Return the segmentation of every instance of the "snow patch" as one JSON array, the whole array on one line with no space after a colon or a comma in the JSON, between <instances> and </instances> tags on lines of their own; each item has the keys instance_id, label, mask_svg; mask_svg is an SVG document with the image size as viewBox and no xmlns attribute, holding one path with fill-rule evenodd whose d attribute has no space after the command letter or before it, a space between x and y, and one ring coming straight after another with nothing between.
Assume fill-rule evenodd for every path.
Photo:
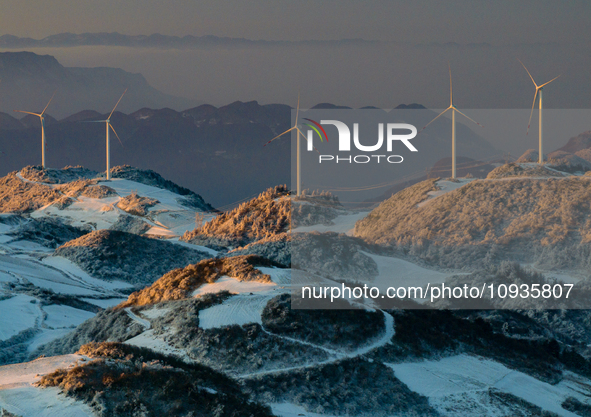
<instances>
[{"instance_id":1,"label":"snow patch","mask_svg":"<svg viewBox=\"0 0 591 417\"><path fill-rule=\"evenodd\" d=\"M436 198L441 196L449 192L459 188L469 183L475 179L468 179L464 178L462 179L457 179L456 181L442 180L435 182L435 185L440 189L436 191L431 191L427 193L428 198L420 203L416 206L421 207L431 202Z\"/></svg>"},{"instance_id":2,"label":"snow patch","mask_svg":"<svg viewBox=\"0 0 591 417\"><path fill-rule=\"evenodd\" d=\"M580 383L575 386L568 381L553 385L541 381L521 372L512 370L497 362L479 357L464 354L442 359L438 361L427 361L411 363L386 364L395 371L395 376L408 386L412 390L430 398L430 403L445 415L445 410L442 406L449 403L445 397L477 392L487 392L489 388L512 394L544 409L558 414L562 416L577 416L561 407L561 403L569 396L575 396L582 400L591 394L591 390L588 385L590 381L586 381L587 387L583 396ZM462 401L477 401L478 396L462 396ZM480 408L488 404L475 404L475 408ZM491 409L489 415L496 415L495 411Z\"/></svg>"},{"instance_id":3,"label":"snow patch","mask_svg":"<svg viewBox=\"0 0 591 417\"><path fill-rule=\"evenodd\" d=\"M428 283L435 284L444 282L450 274L444 273L419 266L411 262L396 258L371 254L362 251L362 253L372 258L376 263L378 267L378 276L370 285L378 287L385 292L389 286L426 286Z\"/></svg>"},{"instance_id":4,"label":"snow patch","mask_svg":"<svg viewBox=\"0 0 591 417\"><path fill-rule=\"evenodd\" d=\"M322 232L330 232L343 233L353 237L354 229L356 222L366 217L371 212L367 211L362 211L360 212L340 215L332 220L332 225L326 225L320 224L309 226L301 226L292 230L292 232L310 232L315 231Z\"/></svg>"},{"instance_id":5,"label":"snow patch","mask_svg":"<svg viewBox=\"0 0 591 417\"><path fill-rule=\"evenodd\" d=\"M272 409L273 413L279 417L296 417L300 416L313 417L334 417L334 415L326 414L319 414L307 411L302 407L294 404L288 403L274 403L270 405Z\"/></svg>"},{"instance_id":6,"label":"snow patch","mask_svg":"<svg viewBox=\"0 0 591 417\"><path fill-rule=\"evenodd\" d=\"M265 283L254 281L239 281L238 279L225 276L223 276L214 283L204 284L194 291L192 295L194 297L198 297L205 294L213 293L217 293L221 291L228 291L233 294L264 292L276 289L277 284L273 283Z\"/></svg>"},{"instance_id":7,"label":"snow patch","mask_svg":"<svg viewBox=\"0 0 591 417\"><path fill-rule=\"evenodd\" d=\"M156 319L165 315L171 311L171 308L167 308L158 305L150 309L146 309L141 311L142 316L146 317L149 319Z\"/></svg>"},{"instance_id":8,"label":"snow patch","mask_svg":"<svg viewBox=\"0 0 591 417\"><path fill-rule=\"evenodd\" d=\"M22 417L91 417L95 416L91 408L82 402L74 400L73 398L61 395L61 390L56 387L43 388L31 387L22 387L8 390L0 390L0 406L9 412Z\"/></svg>"},{"instance_id":9,"label":"snow patch","mask_svg":"<svg viewBox=\"0 0 591 417\"><path fill-rule=\"evenodd\" d=\"M67 368L75 366L77 362L89 359L85 356L73 354L59 356L40 358L30 362L16 364L10 365L0 366L0 392L4 389L12 387L29 385L39 380L41 376L48 374L58 369Z\"/></svg>"},{"instance_id":10,"label":"snow patch","mask_svg":"<svg viewBox=\"0 0 591 417\"><path fill-rule=\"evenodd\" d=\"M35 327L39 323L41 316L41 311L35 298L25 295L20 294L11 298L0 301L0 340L5 340L13 336L26 329Z\"/></svg>"},{"instance_id":11,"label":"snow patch","mask_svg":"<svg viewBox=\"0 0 591 417\"><path fill-rule=\"evenodd\" d=\"M126 344L141 347L145 347L166 355L175 355L188 362L190 361L187 354L184 350L173 347L163 340L154 335L154 330L152 329L144 332L139 335L124 342Z\"/></svg>"},{"instance_id":12,"label":"snow patch","mask_svg":"<svg viewBox=\"0 0 591 417\"><path fill-rule=\"evenodd\" d=\"M66 328L73 328L79 325L85 321L95 316L95 314L90 312L63 305L49 305L42 308L47 313L47 317L44 322L44 324L53 329Z\"/></svg>"},{"instance_id":13,"label":"snow patch","mask_svg":"<svg viewBox=\"0 0 591 417\"><path fill-rule=\"evenodd\" d=\"M264 274L270 275L272 280L275 284L283 286L291 284L291 269L263 267L256 267Z\"/></svg>"},{"instance_id":14,"label":"snow patch","mask_svg":"<svg viewBox=\"0 0 591 417\"><path fill-rule=\"evenodd\" d=\"M269 300L273 298L276 294L271 294L257 293L252 295L248 294L240 294L229 298L222 303L200 311L199 314L199 328L208 329L234 325L242 325L250 323L257 323L262 325L262 320L261 318L262 312Z\"/></svg>"}]
</instances>

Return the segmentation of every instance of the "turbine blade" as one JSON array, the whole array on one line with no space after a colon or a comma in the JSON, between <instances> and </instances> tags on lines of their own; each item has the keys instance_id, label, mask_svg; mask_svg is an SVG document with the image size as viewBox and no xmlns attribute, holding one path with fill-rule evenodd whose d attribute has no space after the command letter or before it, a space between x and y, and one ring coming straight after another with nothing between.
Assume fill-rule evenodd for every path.
<instances>
[{"instance_id":1,"label":"turbine blade","mask_svg":"<svg viewBox=\"0 0 591 417\"><path fill-rule=\"evenodd\" d=\"M41 117L41 114L39 114L31 112L18 110L14 110L14 112L18 112L34 115L40 117Z\"/></svg>"},{"instance_id":2,"label":"turbine blade","mask_svg":"<svg viewBox=\"0 0 591 417\"><path fill-rule=\"evenodd\" d=\"M80 121L77 123L100 123L107 122L107 120L97 120L93 121Z\"/></svg>"},{"instance_id":3,"label":"turbine blade","mask_svg":"<svg viewBox=\"0 0 591 417\"><path fill-rule=\"evenodd\" d=\"M530 77L532 81L536 87L537 89L538 87L538 86L534 80L533 77L521 60L518 60L522 65Z\"/></svg>"},{"instance_id":4,"label":"turbine blade","mask_svg":"<svg viewBox=\"0 0 591 417\"><path fill-rule=\"evenodd\" d=\"M484 127L484 126L474 120L466 115L462 112L456 108L454 108L455 110L456 111L471 121L478 125L482 127Z\"/></svg>"},{"instance_id":5,"label":"turbine blade","mask_svg":"<svg viewBox=\"0 0 591 417\"><path fill-rule=\"evenodd\" d=\"M308 140L308 138L303 134L299 128L296 128L298 133L302 135L307 142ZM318 149L314 146L313 147L315 151L319 153Z\"/></svg>"},{"instance_id":6,"label":"turbine blade","mask_svg":"<svg viewBox=\"0 0 591 417\"><path fill-rule=\"evenodd\" d=\"M453 106L453 97L452 80L451 69L449 61L448 60L448 65L450 81L450 106Z\"/></svg>"},{"instance_id":7,"label":"turbine blade","mask_svg":"<svg viewBox=\"0 0 591 417\"><path fill-rule=\"evenodd\" d=\"M110 119L110 118L114 112L118 105L121 100L127 91L127 88L126 88L119 100L117 102L111 113L110 113L108 118L106 119Z\"/></svg>"},{"instance_id":8,"label":"turbine blade","mask_svg":"<svg viewBox=\"0 0 591 417\"><path fill-rule=\"evenodd\" d=\"M299 115L299 109L300 97L300 93L298 90L298 97L296 113L295 125L297 126L297 123Z\"/></svg>"},{"instance_id":9,"label":"turbine blade","mask_svg":"<svg viewBox=\"0 0 591 417\"><path fill-rule=\"evenodd\" d=\"M56 90L45 107L41 113L41 115L43 115L51 102L55 95L57 91Z\"/></svg>"},{"instance_id":10,"label":"turbine blade","mask_svg":"<svg viewBox=\"0 0 591 417\"><path fill-rule=\"evenodd\" d=\"M111 129L115 134L117 138L122 146L123 148L124 146L117 133L113 127L109 122L108 124Z\"/></svg>"},{"instance_id":11,"label":"turbine blade","mask_svg":"<svg viewBox=\"0 0 591 417\"><path fill-rule=\"evenodd\" d=\"M555 80L561 76L560 74L559 76L558 76L547 82L543 84L538 88L540 88L545 87L543 86L547 85Z\"/></svg>"},{"instance_id":12,"label":"turbine blade","mask_svg":"<svg viewBox=\"0 0 591 417\"><path fill-rule=\"evenodd\" d=\"M268 144L282 136L287 133L295 129L297 129L298 128L294 126L286 131L278 135L266 143L263 147L267 146Z\"/></svg>"},{"instance_id":13,"label":"turbine blade","mask_svg":"<svg viewBox=\"0 0 591 417\"><path fill-rule=\"evenodd\" d=\"M438 115L423 127L417 134L417 135L420 133L428 126L440 117L445 113L451 109L453 108L450 106Z\"/></svg>"},{"instance_id":14,"label":"turbine blade","mask_svg":"<svg viewBox=\"0 0 591 417\"><path fill-rule=\"evenodd\" d=\"M536 89L536 90L533 101L529 119L526 134L527 136L528 134L533 114L534 106L535 108L535 103L539 89Z\"/></svg>"}]
</instances>

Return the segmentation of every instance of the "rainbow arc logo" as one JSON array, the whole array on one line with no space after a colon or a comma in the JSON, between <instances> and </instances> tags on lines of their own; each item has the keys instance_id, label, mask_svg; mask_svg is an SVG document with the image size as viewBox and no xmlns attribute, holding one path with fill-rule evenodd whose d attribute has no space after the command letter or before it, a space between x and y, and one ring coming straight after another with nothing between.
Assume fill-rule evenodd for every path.
<instances>
[{"instance_id":1,"label":"rainbow arc logo","mask_svg":"<svg viewBox=\"0 0 591 417\"><path fill-rule=\"evenodd\" d=\"M305 118L303 119L306 120L312 123L313 124L304 124L304 125L309 127L315 131L321 139L321 143L324 139L328 142L328 138L326 133L323 127L317 122L311 119ZM321 130L324 136L320 133Z\"/></svg>"}]
</instances>

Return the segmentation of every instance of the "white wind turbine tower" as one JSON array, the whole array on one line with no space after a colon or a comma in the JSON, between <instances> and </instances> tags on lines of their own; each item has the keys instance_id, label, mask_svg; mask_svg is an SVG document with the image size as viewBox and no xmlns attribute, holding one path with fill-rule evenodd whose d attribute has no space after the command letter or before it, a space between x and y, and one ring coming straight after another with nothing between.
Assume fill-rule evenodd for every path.
<instances>
[{"instance_id":1,"label":"white wind turbine tower","mask_svg":"<svg viewBox=\"0 0 591 417\"><path fill-rule=\"evenodd\" d=\"M450 80L450 106L447 108L437 116L421 129L421 131L423 130L437 119L450 110L452 111L452 178L455 179L456 177L456 133L455 112L457 112L476 124L482 127L482 125L469 117L456 108L453 103L453 93L452 84L451 69L449 63L448 64Z\"/></svg>"},{"instance_id":2,"label":"white wind turbine tower","mask_svg":"<svg viewBox=\"0 0 591 417\"><path fill-rule=\"evenodd\" d=\"M41 113L35 113L26 111L18 110L13 111L18 112L29 114L40 117L41 126L42 146L42 166L44 170L46 168L45 155L45 144L46 140L45 139L45 112L55 95L55 91L54 93L45 107Z\"/></svg>"},{"instance_id":3,"label":"white wind turbine tower","mask_svg":"<svg viewBox=\"0 0 591 417\"><path fill-rule=\"evenodd\" d=\"M530 126L536 99L539 93L539 158L538 163L541 164L543 163L543 149L542 118L543 103L542 99L543 87L560 77L560 75L545 83L539 86L537 85L532 76L528 70L523 63L519 60L531 79L536 89L534 96L533 102L527 129L526 135L528 134Z\"/></svg>"},{"instance_id":4,"label":"white wind turbine tower","mask_svg":"<svg viewBox=\"0 0 591 417\"><path fill-rule=\"evenodd\" d=\"M273 141L286 134L296 129L296 134L297 140L296 144L297 148L297 196L301 196L301 162L300 158L301 154L300 143L300 134L304 139L309 140L301 131L298 126L299 106L300 98L298 93L298 99L296 111L296 116L294 126L270 140L263 146L266 146Z\"/></svg>"},{"instance_id":5,"label":"white wind turbine tower","mask_svg":"<svg viewBox=\"0 0 591 417\"><path fill-rule=\"evenodd\" d=\"M121 144L123 147L123 145L118 135L113 127L110 122L110 119L121 100L125 94L127 90L126 89L107 118L106 120L90 121L86 121L89 122L99 123L106 122L106 179L110 181L110 128L114 132L117 138Z\"/></svg>"}]
</instances>

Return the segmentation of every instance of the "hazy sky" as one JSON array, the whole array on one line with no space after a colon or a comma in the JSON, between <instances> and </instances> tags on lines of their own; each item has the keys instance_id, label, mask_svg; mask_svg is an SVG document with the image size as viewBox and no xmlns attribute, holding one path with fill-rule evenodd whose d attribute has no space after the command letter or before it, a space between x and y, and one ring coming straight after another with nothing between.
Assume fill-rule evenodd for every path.
<instances>
[{"instance_id":1,"label":"hazy sky","mask_svg":"<svg viewBox=\"0 0 591 417\"><path fill-rule=\"evenodd\" d=\"M166 50L118 47L38 48L33 52L53 55L65 66L109 66L142 73L153 86L164 92L220 106L238 100L294 104L298 89L302 92L302 105L307 106L326 101L356 107L371 105L389 108L402 103L418 102L429 107L444 107L448 101L447 60L451 63L458 106L465 108L529 108L533 95L533 85L517 60L522 58L540 83L563 74L545 93L547 108L591 108L591 4L587 1L476 1L420 0L416 1L306 0L201 1L189 0L1 0L0 5L0 27L3 34L37 38L65 32L118 32L131 35L159 33L167 35L211 35L261 40L324 40L360 38L385 42L376 46L299 46L295 47L257 46L229 49L199 48L192 50ZM490 43L492 48L416 48L415 44L434 43Z\"/></svg>"},{"instance_id":2,"label":"hazy sky","mask_svg":"<svg viewBox=\"0 0 591 417\"><path fill-rule=\"evenodd\" d=\"M489 42L493 43L536 42L575 42L589 40L589 20L591 16L591 4L587 1L502 0L492 1L475 0L457 1L421 0L416 1L304 0L293 1L279 0L232 1L222 0L3 0L0 4L0 26L3 33L38 38L62 32L118 32L129 35L159 33L170 35L212 35L255 39L282 40L360 38L389 41L422 42Z\"/></svg>"}]
</instances>

